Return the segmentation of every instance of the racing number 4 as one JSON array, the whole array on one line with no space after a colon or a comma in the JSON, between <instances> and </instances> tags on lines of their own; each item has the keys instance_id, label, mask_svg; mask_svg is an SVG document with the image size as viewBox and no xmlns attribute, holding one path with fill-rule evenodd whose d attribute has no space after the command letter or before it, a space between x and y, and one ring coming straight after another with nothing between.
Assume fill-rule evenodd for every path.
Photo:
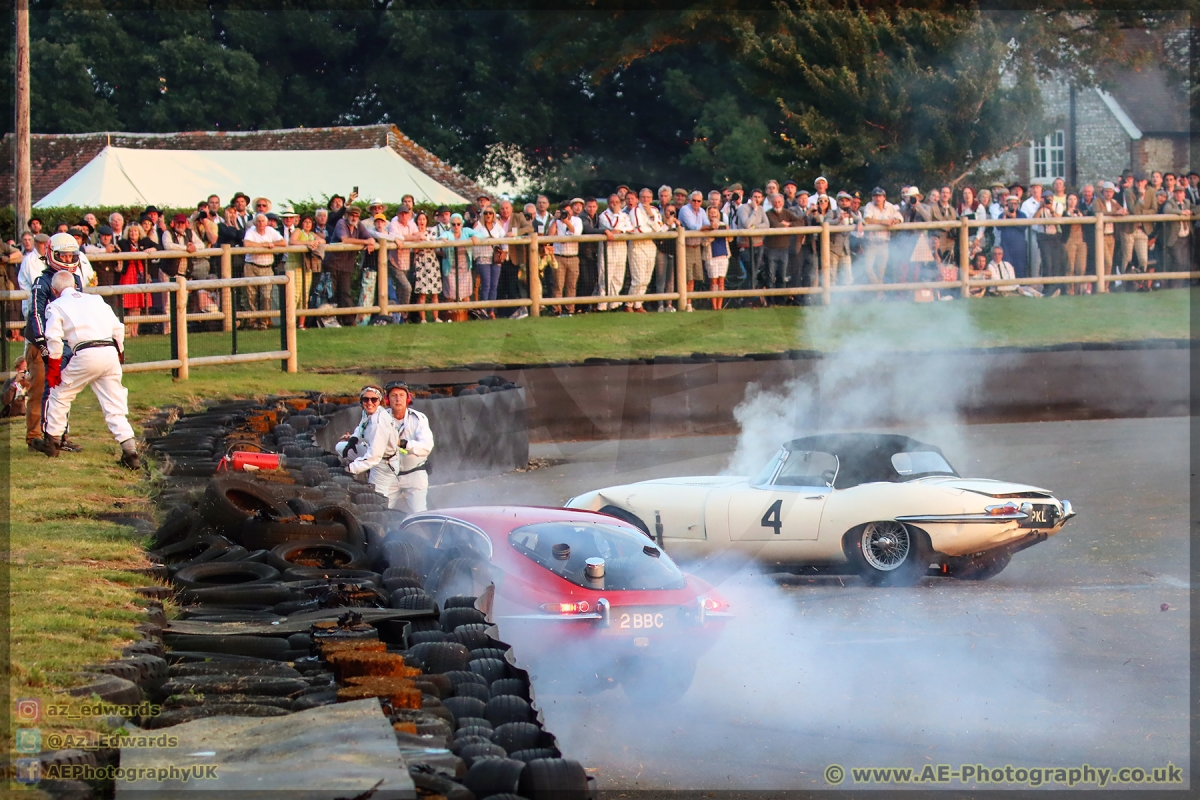
<instances>
[{"instance_id":1,"label":"racing number 4","mask_svg":"<svg viewBox=\"0 0 1200 800\"><path fill-rule=\"evenodd\" d=\"M777 499L767 510L764 514L761 520L762 527L773 528L774 534L779 535L782 527L781 514L782 499Z\"/></svg>"}]
</instances>

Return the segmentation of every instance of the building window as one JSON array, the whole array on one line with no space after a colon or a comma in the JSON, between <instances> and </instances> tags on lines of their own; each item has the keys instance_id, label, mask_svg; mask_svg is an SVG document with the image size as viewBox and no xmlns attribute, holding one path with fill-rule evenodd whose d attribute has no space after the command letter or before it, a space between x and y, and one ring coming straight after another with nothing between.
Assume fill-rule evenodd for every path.
<instances>
[{"instance_id":1,"label":"building window","mask_svg":"<svg viewBox=\"0 0 1200 800\"><path fill-rule=\"evenodd\" d=\"M1065 136L1063 131L1059 130L1048 135L1043 140L1035 140L1032 144L1031 162L1033 179L1044 179L1065 178Z\"/></svg>"}]
</instances>

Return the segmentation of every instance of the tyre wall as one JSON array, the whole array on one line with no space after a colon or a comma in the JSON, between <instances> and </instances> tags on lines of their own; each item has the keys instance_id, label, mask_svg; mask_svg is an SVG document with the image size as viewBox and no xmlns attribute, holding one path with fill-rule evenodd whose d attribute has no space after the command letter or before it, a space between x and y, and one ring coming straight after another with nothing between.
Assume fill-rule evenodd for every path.
<instances>
[{"instance_id":1,"label":"tyre wall","mask_svg":"<svg viewBox=\"0 0 1200 800\"><path fill-rule=\"evenodd\" d=\"M435 396L414 399L412 407L428 416L435 441L430 482L435 485L480 478L527 467L529 457L529 431L525 388L518 387L484 394L465 394L455 397ZM316 442L330 452L340 436L352 430L361 418L360 408L354 406L335 412L328 425L317 434Z\"/></svg>"},{"instance_id":2,"label":"tyre wall","mask_svg":"<svg viewBox=\"0 0 1200 800\"><path fill-rule=\"evenodd\" d=\"M882 387L897 387L896 395L912 401L892 404L862 425L906 425L928 420L931 412L952 412L969 423L1187 415L1190 407L1190 342L1186 340L1149 340L1136 342L1076 343L1036 348L981 348L935 352L898 352L872 356L872 370L862 378ZM412 382L468 382L491 374L521 385L526 391L528 438L534 442L736 434L739 429L733 413L751 383L766 391L781 391L790 380L814 378L827 360L840 357L806 351L735 356L699 354L640 360L590 359L580 364L525 365L519 364L470 365L473 369L388 374L382 380L402 378ZM941 399L918 391L929 375L972 375L971 384L947 409L938 407ZM818 424L825 404L835 403L838 398L817 395L814 412Z\"/></svg>"}]
</instances>

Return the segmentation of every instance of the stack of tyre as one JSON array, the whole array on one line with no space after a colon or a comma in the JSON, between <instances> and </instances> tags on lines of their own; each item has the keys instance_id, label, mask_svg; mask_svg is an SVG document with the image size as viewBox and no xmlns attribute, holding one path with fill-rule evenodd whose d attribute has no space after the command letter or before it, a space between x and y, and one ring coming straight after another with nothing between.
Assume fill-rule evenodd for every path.
<instances>
[{"instance_id":1,"label":"stack of tyre","mask_svg":"<svg viewBox=\"0 0 1200 800\"><path fill-rule=\"evenodd\" d=\"M337 459L314 445L311 430L343 403L272 400L265 404L224 403L190 416L168 408L150 426L153 450L167 455L173 468L161 492L162 522L147 544L155 576L169 583L181 618L189 621L188 633L163 632L169 674L150 694L163 710L143 723L156 729L211 715L277 716L338 702L338 685L314 642L328 633L329 609L397 609L405 614L340 633L374 638L422 672L413 682L422 693L420 709L387 709L419 791L458 800L591 796L594 785L578 763L564 758L535 708L528 674L517 666L510 648L475 606L487 576L476 553L431 548L397 530L402 516L386 509L383 497L339 471ZM285 469L269 473L203 473L234 443L253 442L259 448L283 453ZM271 624L308 619L322 620L306 632L274 635L226 634L227 622ZM451 751L454 767L416 755L432 748Z\"/></svg>"}]
</instances>

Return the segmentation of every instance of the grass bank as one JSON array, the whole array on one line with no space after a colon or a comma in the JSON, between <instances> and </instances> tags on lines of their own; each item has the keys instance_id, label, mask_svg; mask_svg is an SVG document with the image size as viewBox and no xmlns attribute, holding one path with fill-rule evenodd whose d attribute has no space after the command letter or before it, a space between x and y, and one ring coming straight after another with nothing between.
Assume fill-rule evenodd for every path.
<instances>
[{"instance_id":1,"label":"grass bank","mask_svg":"<svg viewBox=\"0 0 1200 800\"><path fill-rule=\"evenodd\" d=\"M582 360L587 357L637 358L698 352L736 354L794 349L834 350L868 335L901 349L937 347L1027 345L1189 336L1189 291L1165 291L1147 294L1115 293L1090 297L1004 298L919 304L904 302L843 303L828 307L785 307L676 314L603 313L522 320L308 330L299 331L300 364L304 370L399 369L454 366L478 362L539 363ZM162 337L142 337L128 346L132 360L169 358L169 343ZM229 352L228 334L202 334L189 338L190 353L201 355ZM244 351L278 348L278 332L242 333L238 346Z\"/></svg>"}]
</instances>

